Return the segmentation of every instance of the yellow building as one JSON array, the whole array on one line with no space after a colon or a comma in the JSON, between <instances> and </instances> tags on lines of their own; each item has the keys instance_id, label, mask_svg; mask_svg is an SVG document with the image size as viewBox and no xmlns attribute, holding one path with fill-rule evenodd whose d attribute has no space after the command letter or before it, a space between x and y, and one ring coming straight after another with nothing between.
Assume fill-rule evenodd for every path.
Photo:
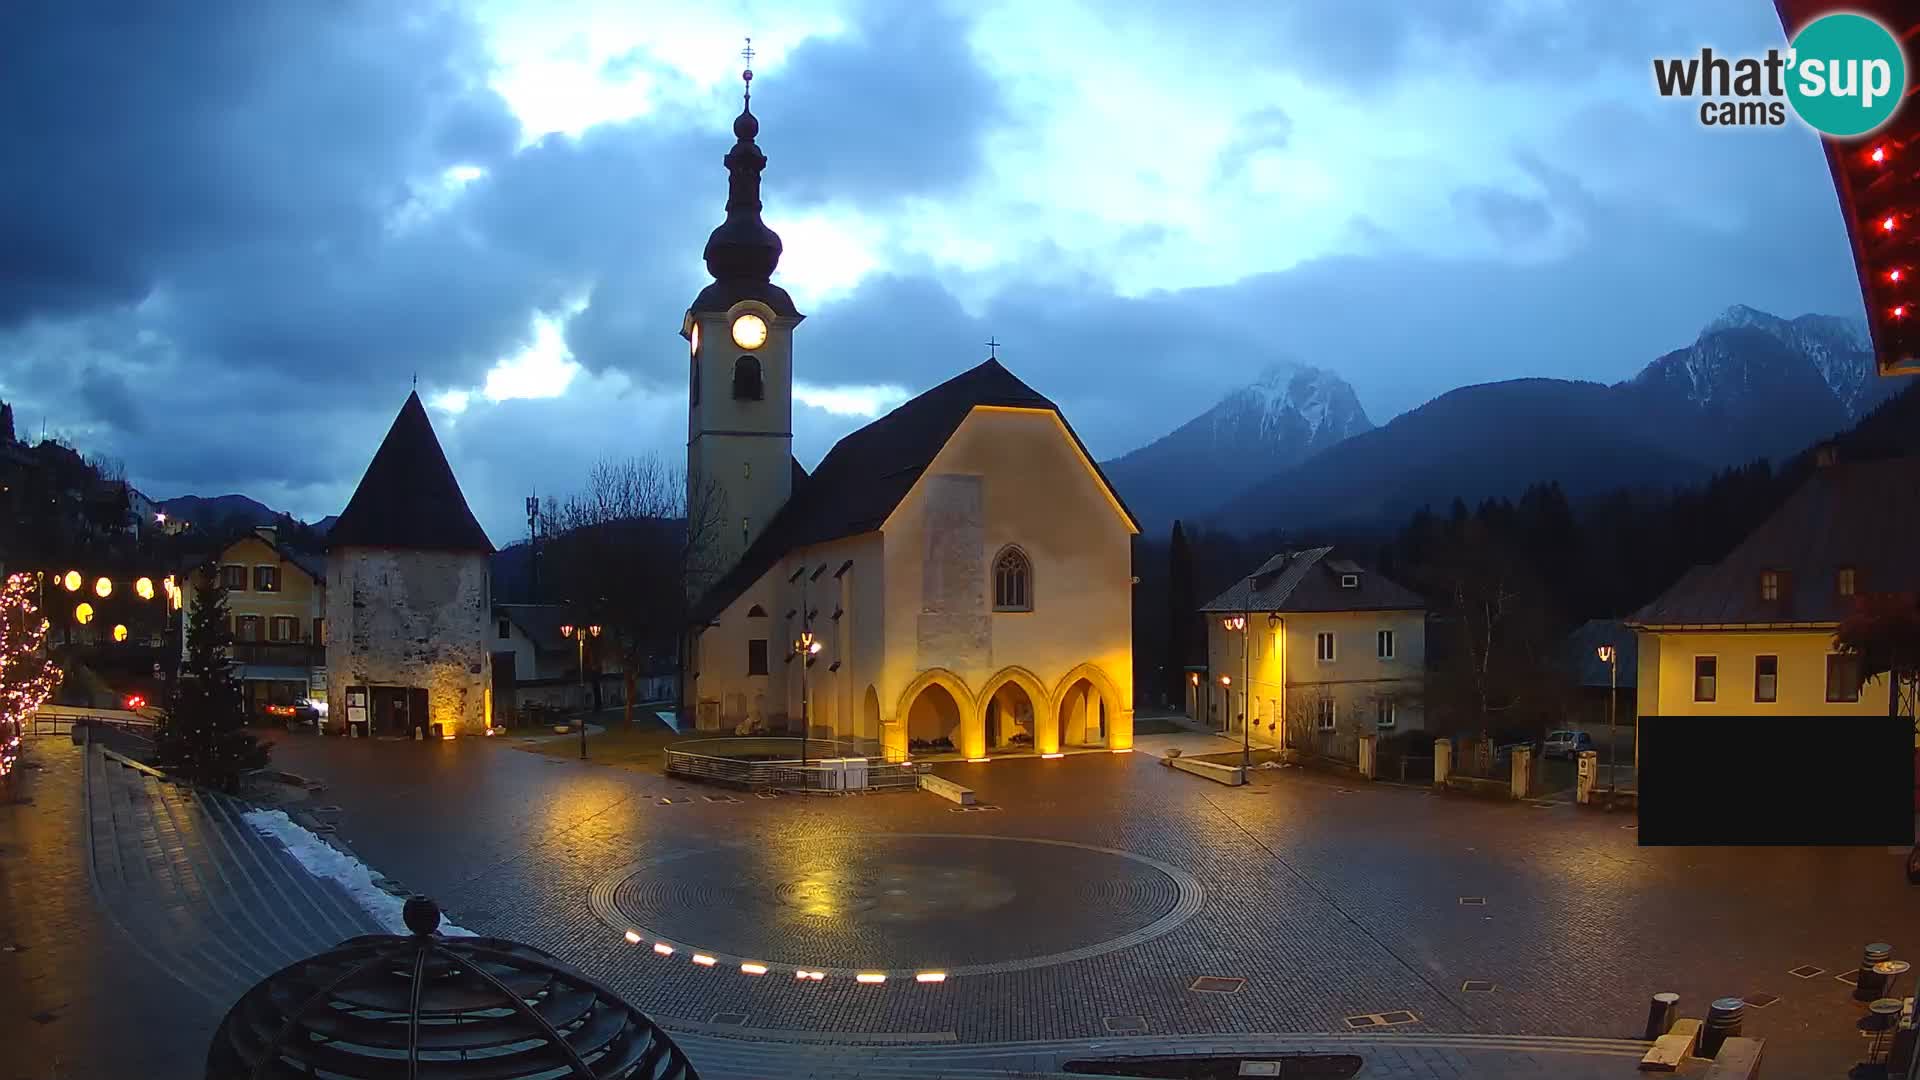
<instances>
[{"instance_id":1,"label":"yellow building","mask_svg":"<svg viewBox=\"0 0 1920 1080\"><path fill-rule=\"evenodd\" d=\"M1638 712L1642 717L1688 715L1883 716L1889 713L1888 682L1884 676L1860 686L1855 659L1837 652L1833 634L1860 593L1914 591L1917 584L1911 534L1894 523L1914 521L1920 512L1920 457L1837 465L1826 452L1823 466L1770 517L1719 563L1696 568L1629 620L1638 637Z\"/></svg>"},{"instance_id":2,"label":"yellow building","mask_svg":"<svg viewBox=\"0 0 1920 1080\"><path fill-rule=\"evenodd\" d=\"M1201 608L1208 625L1208 671L1189 675L1188 713L1233 738L1242 738L1246 717L1254 725L1247 741L1314 751L1324 756L1354 759L1361 734L1383 735L1424 727L1425 613L1421 597L1371 569L1322 547L1279 553Z\"/></svg>"},{"instance_id":3,"label":"yellow building","mask_svg":"<svg viewBox=\"0 0 1920 1080\"><path fill-rule=\"evenodd\" d=\"M273 526L262 526L224 547L212 562L227 590L229 626L234 641L233 654L251 712L264 714L268 706L287 706L306 698L324 702L326 695L325 632L326 588L322 557L290 550L280 543ZM197 590L190 586L183 597L190 621Z\"/></svg>"},{"instance_id":4,"label":"yellow building","mask_svg":"<svg viewBox=\"0 0 1920 1080\"><path fill-rule=\"evenodd\" d=\"M685 703L700 730L802 731L880 749L889 760L951 749L973 759L1004 751L1056 753L1070 747L1132 747L1131 539L1139 530L1056 406L990 358L839 441L810 475L792 457L793 332L803 317L772 280L782 242L760 219L758 121L746 110L735 122L727 219L709 239L704 258L714 281L696 298L683 323L690 364L688 459L691 504L718 501L723 573L696 606L686 668Z\"/></svg>"}]
</instances>

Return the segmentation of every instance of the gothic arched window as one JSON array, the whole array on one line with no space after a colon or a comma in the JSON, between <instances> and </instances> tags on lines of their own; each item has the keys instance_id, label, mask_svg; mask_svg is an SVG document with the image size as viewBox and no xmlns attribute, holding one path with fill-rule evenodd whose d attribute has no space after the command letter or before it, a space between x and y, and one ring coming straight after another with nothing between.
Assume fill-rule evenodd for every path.
<instances>
[{"instance_id":1,"label":"gothic arched window","mask_svg":"<svg viewBox=\"0 0 1920 1080\"><path fill-rule=\"evenodd\" d=\"M1032 567L1029 559L1018 547L1008 546L997 555L993 564L994 588L994 610L999 611L1031 611L1033 607Z\"/></svg>"},{"instance_id":2,"label":"gothic arched window","mask_svg":"<svg viewBox=\"0 0 1920 1080\"><path fill-rule=\"evenodd\" d=\"M760 362L755 356L743 355L737 359L734 371L732 397L737 400L763 400L763 382Z\"/></svg>"}]
</instances>

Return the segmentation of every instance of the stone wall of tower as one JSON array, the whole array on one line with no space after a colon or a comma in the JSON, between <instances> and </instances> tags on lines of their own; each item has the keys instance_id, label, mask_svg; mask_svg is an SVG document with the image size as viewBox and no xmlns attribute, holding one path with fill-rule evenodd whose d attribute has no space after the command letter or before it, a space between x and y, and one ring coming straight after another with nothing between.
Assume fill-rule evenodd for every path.
<instances>
[{"instance_id":1,"label":"stone wall of tower","mask_svg":"<svg viewBox=\"0 0 1920 1080\"><path fill-rule=\"evenodd\" d=\"M489 718L491 596L489 558L481 553L362 548L329 551L327 562L328 673L334 709L328 720L338 725L346 721L345 689L351 686L402 686L427 690L429 719L449 735L483 735Z\"/></svg>"},{"instance_id":2,"label":"stone wall of tower","mask_svg":"<svg viewBox=\"0 0 1920 1080\"><path fill-rule=\"evenodd\" d=\"M723 552L721 564L729 567L785 504L792 491L792 329L798 320L778 317L762 303L744 301L723 312L696 312L689 315L689 324L699 326L700 352L692 359L690 377L701 380L696 401L690 387L688 463L691 502L718 497L716 540ZM768 324L767 341L757 349L747 350L734 345L730 330L734 318L751 311ZM742 401L733 395L735 367L742 356L752 357L760 367L762 398Z\"/></svg>"}]
</instances>

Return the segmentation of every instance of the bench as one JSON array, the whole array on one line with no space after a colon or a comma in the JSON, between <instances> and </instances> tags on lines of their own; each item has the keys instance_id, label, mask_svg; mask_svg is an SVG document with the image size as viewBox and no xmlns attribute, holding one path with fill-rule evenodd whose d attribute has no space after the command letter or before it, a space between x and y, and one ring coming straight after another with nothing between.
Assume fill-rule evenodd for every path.
<instances>
[{"instance_id":1,"label":"bench","mask_svg":"<svg viewBox=\"0 0 1920 1080\"><path fill-rule=\"evenodd\" d=\"M1245 783L1245 777L1239 767L1201 761L1181 757L1166 759L1166 763L1175 769L1193 774L1229 786L1237 786Z\"/></svg>"},{"instance_id":2,"label":"bench","mask_svg":"<svg viewBox=\"0 0 1920 1080\"><path fill-rule=\"evenodd\" d=\"M1702 1022L1697 1019L1682 1019L1677 1021L1668 1033L1657 1038L1640 1063L1639 1068L1644 1071L1674 1071L1691 1054L1697 1044Z\"/></svg>"},{"instance_id":3,"label":"bench","mask_svg":"<svg viewBox=\"0 0 1920 1080\"><path fill-rule=\"evenodd\" d=\"M926 772L918 777L920 787L924 790L964 806L976 804L976 797L973 790L955 782Z\"/></svg>"}]
</instances>

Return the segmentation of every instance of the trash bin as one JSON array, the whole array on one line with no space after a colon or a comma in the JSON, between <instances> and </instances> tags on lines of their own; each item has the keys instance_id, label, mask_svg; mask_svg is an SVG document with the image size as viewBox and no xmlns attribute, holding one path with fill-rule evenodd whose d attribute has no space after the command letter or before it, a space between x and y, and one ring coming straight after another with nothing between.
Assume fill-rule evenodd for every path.
<instances>
[{"instance_id":1,"label":"trash bin","mask_svg":"<svg viewBox=\"0 0 1920 1080\"><path fill-rule=\"evenodd\" d=\"M1870 1002L1884 996L1886 975L1875 970L1876 965L1891 958L1891 946L1885 943L1871 943L1864 948L1861 962L1856 975L1854 996L1856 1000Z\"/></svg>"},{"instance_id":2,"label":"trash bin","mask_svg":"<svg viewBox=\"0 0 1920 1080\"><path fill-rule=\"evenodd\" d=\"M1740 1035L1745 1004L1743 999L1735 997L1717 999L1711 1005L1700 1035L1700 1056L1711 1058L1715 1056L1726 1039Z\"/></svg>"}]
</instances>

